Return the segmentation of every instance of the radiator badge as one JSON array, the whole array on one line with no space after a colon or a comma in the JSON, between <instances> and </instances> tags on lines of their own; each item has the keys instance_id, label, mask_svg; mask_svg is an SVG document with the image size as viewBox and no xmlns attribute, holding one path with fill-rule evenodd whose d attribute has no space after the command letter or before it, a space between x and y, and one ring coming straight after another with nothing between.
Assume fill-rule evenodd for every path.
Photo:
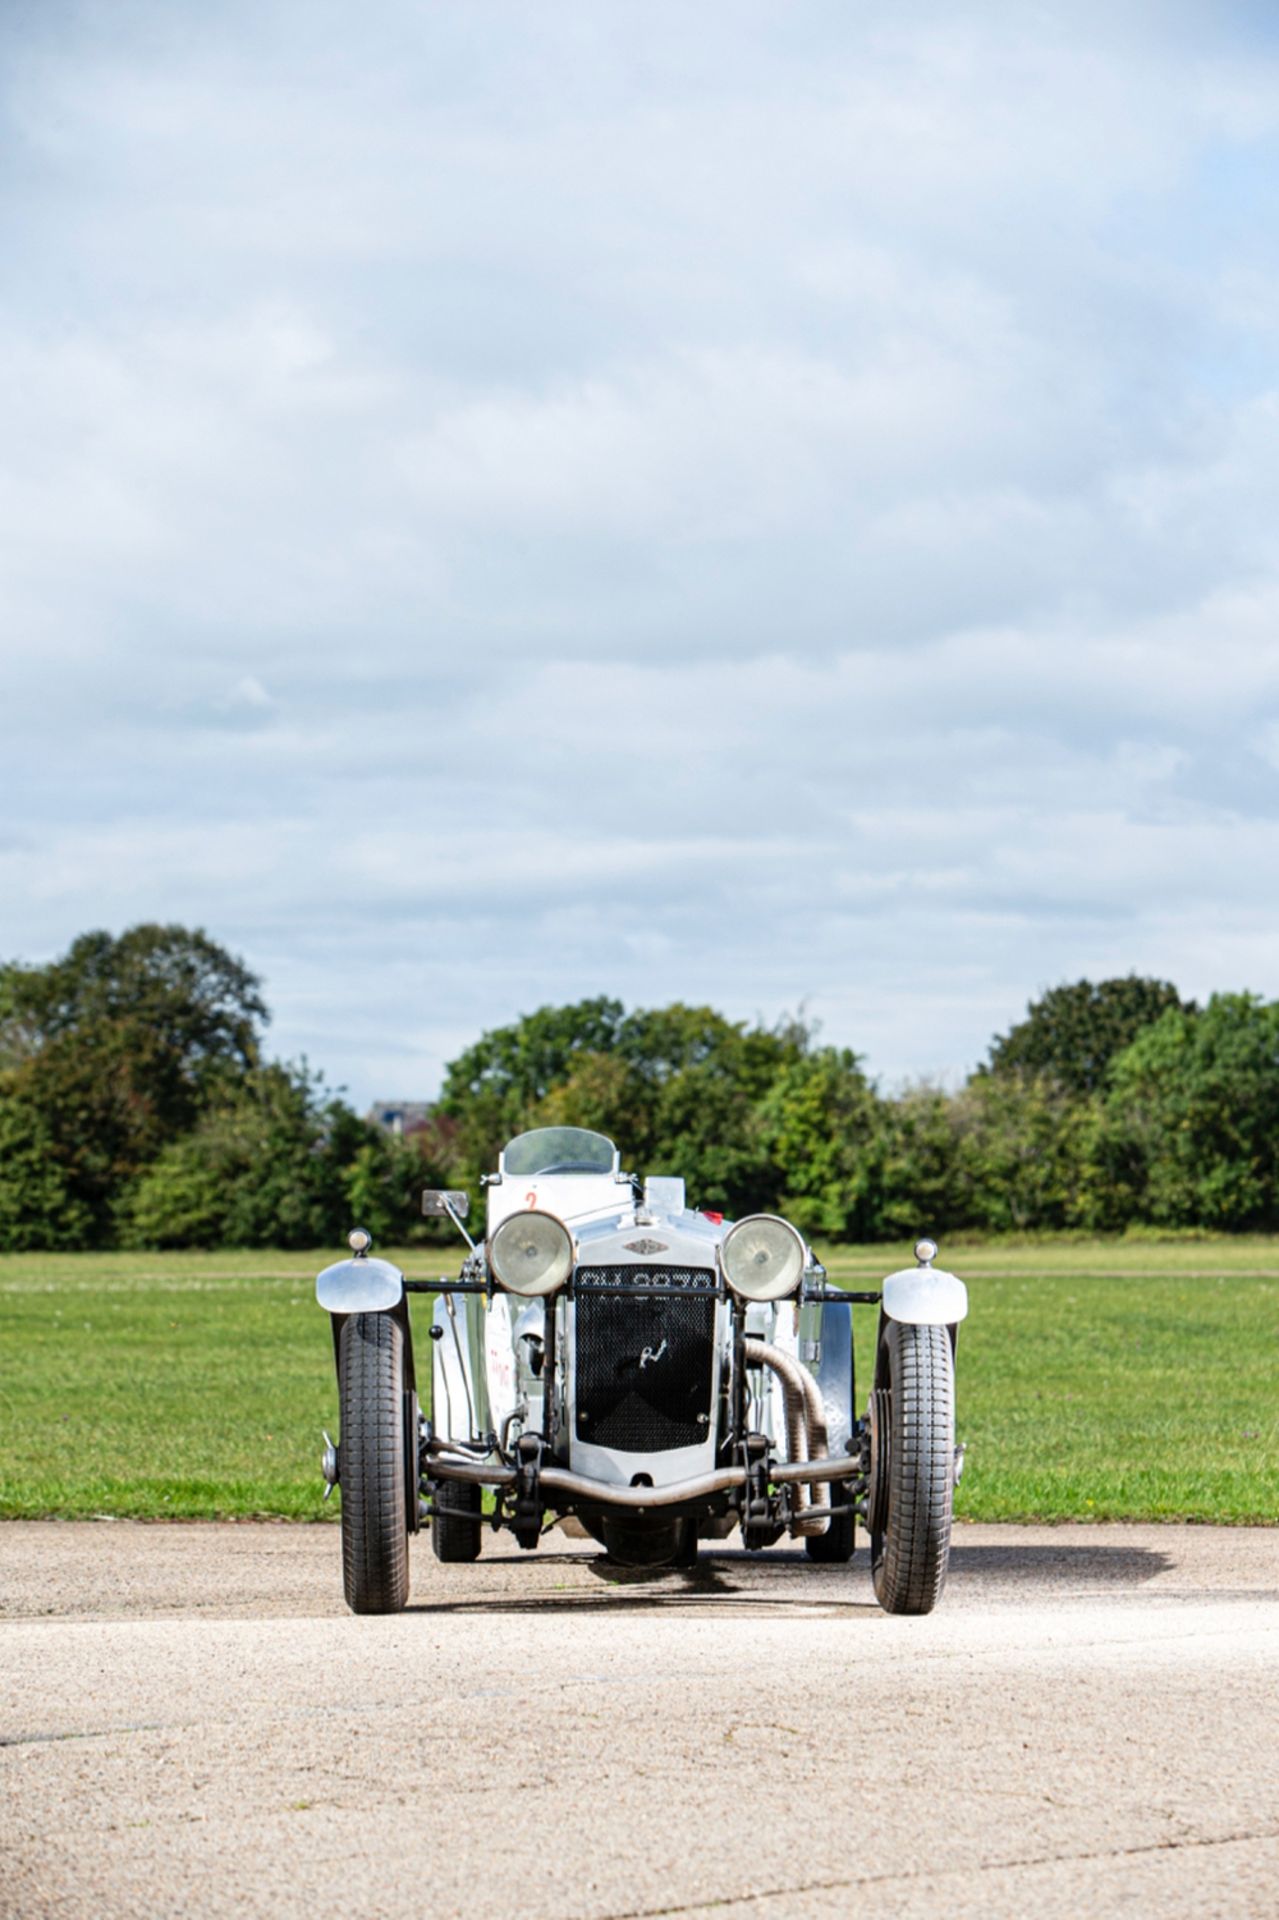
<instances>
[{"instance_id":1,"label":"radiator badge","mask_svg":"<svg viewBox=\"0 0 1279 1920\"><path fill-rule=\"evenodd\" d=\"M639 1363L640 1370L644 1370L648 1366L657 1362L667 1350L667 1341L664 1337L660 1345L655 1349L649 1346L645 1347L642 1352Z\"/></svg>"},{"instance_id":2,"label":"radiator badge","mask_svg":"<svg viewBox=\"0 0 1279 1920\"><path fill-rule=\"evenodd\" d=\"M649 1238L641 1238L634 1242L625 1243L625 1249L640 1255L647 1255L656 1254L668 1250L668 1244Z\"/></svg>"}]
</instances>

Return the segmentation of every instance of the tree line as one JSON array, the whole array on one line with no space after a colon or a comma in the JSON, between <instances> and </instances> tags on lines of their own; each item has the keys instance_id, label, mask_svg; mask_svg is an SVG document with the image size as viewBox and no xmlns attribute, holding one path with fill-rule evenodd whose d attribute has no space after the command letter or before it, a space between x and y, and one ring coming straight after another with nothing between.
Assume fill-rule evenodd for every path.
<instances>
[{"instance_id":1,"label":"tree line","mask_svg":"<svg viewBox=\"0 0 1279 1920\"><path fill-rule=\"evenodd\" d=\"M428 1239L436 1230L419 1215L423 1185L478 1188L506 1138L532 1125L580 1124L612 1135L631 1169L684 1176L692 1204L721 1212L780 1211L819 1241L899 1239L921 1232L1119 1231L1132 1226L1272 1231L1279 1225L1279 1004L1248 993L1218 993L1200 1007L1165 982L1134 977L1056 986L1033 1003L959 1090L921 1083L888 1095L869 1078L854 1051L829 1045L800 1017L771 1026L730 1021L711 1008L628 1009L608 996L540 1010L482 1036L451 1064L423 1128L401 1138L360 1117L308 1067L264 1058L265 1004L257 976L199 930L146 924L120 935L86 933L52 964L0 966L0 1248L317 1246L338 1241L356 1219L384 1242Z\"/></svg>"}]
</instances>

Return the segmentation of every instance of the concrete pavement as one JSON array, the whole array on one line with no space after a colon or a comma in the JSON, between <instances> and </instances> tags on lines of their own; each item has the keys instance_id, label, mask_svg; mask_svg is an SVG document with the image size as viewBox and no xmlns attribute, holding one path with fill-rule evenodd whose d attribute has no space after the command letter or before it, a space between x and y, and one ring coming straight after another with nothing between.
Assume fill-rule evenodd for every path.
<instances>
[{"instance_id":1,"label":"concrete pavement","mask_svg":"<svg viewBox=\"0 0 1279 1920\"><path fill-rule=\"evenodd\" d=\"M278 1525L154 1526L109 1523L0 1525L0 1912L6 1916L453 1916L573 1920L709 1913L717 1920L821 1920L872 1907L895 1916L1276 1916L1279 1903L1279 1531L1169 1527L958 1528L950 1582L937 1613L924 1620L887 1619L874 1604L863 1549L849 1569L812 1567L792 1549L748 1557L731 1543L690 1572L647 1577L610 1568L591 1545L551 1536L530 1556L491 1536L476 1567L439 1567L424 1535L414 1544L411 1610L393 1619L353 1619L342 1607L337 1529Z\"/></svg>"}]
</instances>

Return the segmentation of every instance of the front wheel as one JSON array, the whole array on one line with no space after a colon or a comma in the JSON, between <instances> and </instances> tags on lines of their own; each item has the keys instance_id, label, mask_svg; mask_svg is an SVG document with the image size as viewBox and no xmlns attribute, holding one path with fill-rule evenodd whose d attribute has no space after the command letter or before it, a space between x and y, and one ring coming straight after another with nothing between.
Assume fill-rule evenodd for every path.
<instances>
[{"instance_id":1,"label":"front wheel","mask_svg":"<svg viewBox=\"0 0 1279 1920\"><path fill-rule=\"evenodd\" d=\"M357 1614L393 1613L405 1607L409 1589L403 1332L397 1321L384 1312L350 1315L341 1325L338 1362L341 1425L339 1454L344 1591L348 1606Z\"/></svg>"},{"instance_id":2,"label":"front wheel","mask_svg":"<svg viewBox=\"0 0 1279 1920\"><path fill-rule=\"evenodd\" d=\"M871 1403L871 1480L869 1506L874 1587L881 1606L892 1614L930 1613L943 1589L949 1556L954 1482L954 1376L952 1351L946 1327L887 1322L881 1341L875 1388Z\"/></svg>"}]
</instances>

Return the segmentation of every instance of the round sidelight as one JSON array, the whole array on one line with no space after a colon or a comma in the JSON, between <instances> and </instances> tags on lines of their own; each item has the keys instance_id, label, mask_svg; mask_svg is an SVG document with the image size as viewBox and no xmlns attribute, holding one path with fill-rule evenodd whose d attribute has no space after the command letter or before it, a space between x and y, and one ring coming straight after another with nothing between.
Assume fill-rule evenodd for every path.
<instances>
[{"instance_id":1,"label":"round sidelight","mask_svg":"<svg viewBox=\"0 0 1279 1920\"><path fill-rule=\"evenodd\" d=\"M787 1221L775 1216L760 1215L747 1217L732 1227L722 1243L721 1258L726 1279L734 1292L747 1301L774 1301L796 1292L805 1267L805 1246L800 1234Z\"/></svg>"},{"instance_id":2,"label":"round sidelight","mask_svg":"<svg viewBox=\"0 0 1279 1920\"><path fill-rule=\"evenodd\" d=\"M372 1236L368 1230L356 1227L348 1235L348 1244L357 1258L364 1256L369 1252L372 1246Z\"/></svg>"},{"instance_id":3,"label":"round sidelight","mask_svg":"<svg viewBox=\"0 0 1279 1920\"><path fill-rule=\"evenodd\" d=\"M929 1265L937 1257L938 1251L937 1243L930 1237L923 1237L915 1243L914 1254L917 1261L922 1265Z\"/></svg>"},{"instance_id":4,"label":"round sidelight","mask_svg":"<svg viewBox=\"0 0 1279 1920\"><path fill-rule=\"evenodd\" d=\"M528 1209L511 1215L494 1231L489 1244L489 1263L499 1284L512 1293L527 1297L546 1296L562 1286L571 1273L573 1254L572 1240L566 1227L552 1215Z\"/></svg>"}]
</instances>

